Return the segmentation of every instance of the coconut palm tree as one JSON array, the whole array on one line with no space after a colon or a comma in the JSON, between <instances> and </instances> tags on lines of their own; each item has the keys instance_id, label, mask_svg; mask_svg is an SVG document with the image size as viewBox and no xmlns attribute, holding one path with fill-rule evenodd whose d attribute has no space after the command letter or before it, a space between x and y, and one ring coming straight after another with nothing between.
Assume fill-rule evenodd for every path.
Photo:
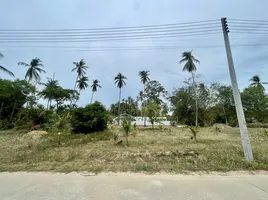
<instances>
[{"instance_id":1,"label":"coconut palm tree","mask_svg":"<svg viewBox=\"0 0 268 200\"><path fill-rule=\"evenodd\" d=\"M249 85L253 87L258 87L264 90L266 89L264 88L263 84L268 84L268 82L261 82L260 77L257 75L256 75L252 77L249 81L253 82Z\"/></svg>"},{"instance_id":2,"label":"coconut palm tree","mask_svg":"<svg viewBox=\"0 0 268 200\"><path fill-rule=\"evenodd\" d=\"M39 58L35 58L31 60L30 64L28 64L24 62L19 62L18 65L22 65L23 66L28 67L28 69L25 75L25 80L29 79L28 80L28 82L32 81L34 79L36 83L39 83L41 79L40 77L40 73L46 73L45 70L41 69L44 67L41 60Z\"/></svg>"},{"instance_id":3,"label":"coconut palm tree","mask_svg":"<svg viewBox=\"0 0 268 200\"><path fill-rule=\"evenodd\" d=\"M4 67L0 65L0 70L9 74L9 75L14 77L14 74L10 71ZM0 58L4 57L3 54L0 53Z\"/></svg>"},{"instance_id":4,"label":"coconut palm tree","mask_svg":"<svg viewBox=\"0 0 268 200\"><path fill-rule=\"evenodd\" d=\"M143 85L144 86L143 91L143 95L145 95L145 91L146 83L150 82L149 73L149 71L140 71L139 74L141 82ZM142 112L142 116L144 119L144 126L146 126L146 120L145 115L144 117ZM142 102L142 107L144 104L144 102ZM143 96L143 100L145 99Z\"/></svg>"},{"instance_id":5,"label":"coconut palm tree","mask_svg":"<svg viewBox=\"0 0 268 200\"><path fill-rule=\"evenodd\" d=\"M195 63L199 63L201 62L192 55L192 51L188 51L190 52L183 52L182 55L182 60L181 58L180 63L185 63L183 69L183 71L187 71L192 74L193 86L194 88L196 108L195 107L196 113L196 126L198 126L198 103L196 87L194 72L197 70Z\"/></svg>"},{"instance_id":6,"label":"coconut palm tree","mask_svg":"<svg viewBox=\"0 0 268 200\"><path fill-rule=\"evenodd\" d=\"M77 82L77 86L79 90L79 95L80 93L80 91L86 89L88 86L88 82L87 84L88 80L88 77L84 76L82 76L82 78L81 76Z\"/></svg>"},{"instance_id":7,"label":"coconut palm tree","mask_svg":"<svg viewBox=\"0 0 268 200\"><path fill-rule=\"evenodd\" d=\"M103 88L99 85L100 81L97 79L92 81L94 82L93 83L91 87L92 89L92 93L91 102L92 104L94 93L97 92L97 88L100 87L98 88Z\"/></svg>"},{"instance_id":8,"label":"coconut palm tree","mask_svg":"<svg viewBox=\"0 0 268 200\"><path fill-rule=\"evenodd\" d=\"M85 61L82 59L78 62L74 62L72 63L76 66L72 69L72 72L75 71L77 72L77 77L75 82L74 89L75 91L78 81L78 79L84 76L85 76L87 68L89 68L86 65Z\"/></svg>"},{"instance_id":9,"label":"coconut palm tree","mask_svg":"<svg viewBox=\"0 0 268 200\"><path fill-rule=\"evenodd\" d=\"M54 77L53 79L49 78L47 78L47 82L45 83L41 83L41 84L46 87L38 94L45 99L48 99L47 106L47 110L49 110L51 106L51 103L54 98L57 91L58 86L59 88L59 84L58 80L54 80Z\"/></svg>"},{"instance_id":10,"label":"coconut palm tree","mask_svg":"<svg viewBox=\"0 0 268 200\"><path fill-rule=\"evenodd\" d=\"M118 112L119 116L118 121L118 125L120 125L120 111L121 95L121 91L122 89L126 84L125 80L127 80L127 78L119 72L118 74L114 79L115 83L119 89L119 101Z\"/></svg>"}]
</instances>

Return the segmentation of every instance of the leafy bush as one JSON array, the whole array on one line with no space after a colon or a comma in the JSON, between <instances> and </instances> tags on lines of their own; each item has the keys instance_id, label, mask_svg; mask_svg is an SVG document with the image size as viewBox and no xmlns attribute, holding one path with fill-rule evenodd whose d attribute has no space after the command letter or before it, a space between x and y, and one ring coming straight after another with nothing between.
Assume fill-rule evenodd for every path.
<instances>
[{"instance_id":1,"label":"leafy bush","mask_svg":"<svg viewBox=\"0 0 268 200\"><path fill-rule=\"evenodd\" d=\"M72 132L75 133L86 133L84 134L95 132L104 131L107 127L108 117L108 113L104 106L99 102L95 102L95 103L88 105L84 108L77 108L72 111L70 122L71 122Z\"/></svg>"},{"instance_id":2,"label":"leafy bush","mask_svg":"<svg viewBox=\"0 0 268 200\"><path fill-rule=\"evenodd\" d=\"M70 124L70 112L64 112L66 113L57 114L59 113L54 113L50 115L50 118L47 123L46 123L42 125L42 129L43 129L50 132L70 132L71 129Z\"/></svg>"}]
</instances>

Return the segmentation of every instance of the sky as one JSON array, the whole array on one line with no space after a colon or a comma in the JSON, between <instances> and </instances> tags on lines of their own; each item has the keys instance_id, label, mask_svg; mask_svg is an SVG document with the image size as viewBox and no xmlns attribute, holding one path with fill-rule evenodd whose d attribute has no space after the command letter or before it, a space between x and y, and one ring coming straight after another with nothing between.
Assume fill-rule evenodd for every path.
<instances>
[{"instance_id":1,"label":"sky","mask_svg":"<svg viewBox=\"0 0 268 200\"><path fill-rule=\"evenodd\" d=\"M157 80L170 92L177 87L183 86L183 81L191 75L182 71L182 66L179 62L183 51L193 51L194 56L199 59L200 63L197 67L197 74L200 74L200 80L206 83L217 82L230 85L230 80L223 38L222 34L211 35L176 38L168 38L156 40L145 40L92 42L64 44L50 43L35 44L33 45L92 46L144 46L175 45L181 47L176 49L162 50L157 49L143 50L107 51L77 51L73 49L57 49L23 48L10 47L8 43L0 44L0 52L5 55L0 61L2 65L14 72L17 78L24 78L26 67L16 65L21 61L29 63L31 59L37 57L42 60L47 73L41 75L43 82L55 72L55 77L64 88L73 88L77 75L70 70L74 67L73 62L77 62L83 58L89 67L87 74L91 83L93 79L99 79L102 87L96 94L95 99L101 102L107 106L118 101L118 89L114 83L114 77L120 72L127 77L127 86L123 88L122 95L124 99L131 95L134 99L143 87L137 73L142 70L150 70L150 80ZM267 0L218 0L193 0L189 1L179 0L80 0L73 1L69 0L26 0L22 1L6 0L1 0L1 10L0 14L1 24L0 29L84 29L134 26L179 23L218 19L221 28L220 18L263 20L268 19L268 14L267 10L268 4ZM235 46L241 44L265 44L268 35L238 34L233 34L231 29L230 39L235 67L240 90L248 86L250 78L257 73L263 81L268 81L267 75L268 71L267 64L268 58L267 54L268 46ZM81 92L81 97L78 103L81 107L90 103L91 89L86 90ZM7 75L0 71L0 78L12 79ZM221 45L216 48L203 48L209 45Z\"/></svg>"}]
</instances>

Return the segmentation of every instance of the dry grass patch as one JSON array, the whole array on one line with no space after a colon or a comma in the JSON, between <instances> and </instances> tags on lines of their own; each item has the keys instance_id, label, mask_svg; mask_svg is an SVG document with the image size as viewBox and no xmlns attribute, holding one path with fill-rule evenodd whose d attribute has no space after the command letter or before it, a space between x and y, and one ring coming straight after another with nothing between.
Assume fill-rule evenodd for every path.
<instances>
[{"instance_id":1,"label":"dry grass patch","mask_svg":"<svg viewBox=\"0 0 268 200\"><path fill-rule=\"evenodd\" d=\"M80 134L75 135L65 134L60 135L51 133L37 137L19 132L0 132L0 171L54 171L65 172L78 171L101 172L111 171L116 172L124 172L128 171L137 172L147 172L152 173L161 171L179 173L189 171L220 171L243 170L268 170L268 138L264 137L262 129L249 129L255 161L250 164L244 161L239 132L237 128L223 128L220 133L216 133L214 128L201 128L197 135L198 142L190 139L192 135L188 128L171 128L171 130L165 130L146 128L138 128L136 137L130 136L129 141L130 146L122 145L114 145L114 133L118 133L122 131L116 127L112 130L104 132L86 135Z\"/></svg>"}]
</instances>

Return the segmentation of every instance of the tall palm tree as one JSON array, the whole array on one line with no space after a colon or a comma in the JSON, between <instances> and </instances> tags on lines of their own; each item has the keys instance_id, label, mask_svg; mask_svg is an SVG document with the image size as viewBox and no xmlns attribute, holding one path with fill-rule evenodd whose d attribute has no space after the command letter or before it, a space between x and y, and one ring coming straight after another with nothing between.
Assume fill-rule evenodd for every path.
<instances>
[{"instance_id":1,"label":"tall palm tree","mask_svg":"<svg viewBox=\"0 0 268 200\"><path fill-rule=\"evenodd\" d=\"M99 85L100 81L97 79L95 80L93 80L93 84L91 85L92 91L91 104L93 100L94 93L97 92L97 88L100 87L98 88L103 88Z\"/></svg>"},{"instance_id":2,"label":"tall palm tree","mask_svg":"<svg viewBox=\"0 0 268 200\"><path fill-rule=\"evenodd\" d=\"M198 103L196 87L194 72L197 70L195 63L199 63L201 62L192 55L192 51L188 51L190 52L183 52L182 55L182 60L181 58L180 63L185 63L183 69L183 71L189 71L187 72L191 73L193 81L193 85L195 96L195 102L196 118L195 123L197 127L198 125Z\"/></svg>"},{"instance_id":3,"label":"tall palm tree","mask_svg":"<svg viewBox=\"0 0 268 200\"><path fill-rule=\"evenodd\" d=\"M82 76L82 78L81 76L77 82L77 86L79 90L79 92L80 94L80 91L86 89L88 86L88 82L87 84L88 80L88 77L84 76Z\"/></svg>"},{"instance_id":4,"label":"tall palm tree","mask_svg":"<svg viewBox=\"0 0 268 200\"><path fill-rule=\"evenodd\" d=\"M149 71L140 71L139 74L141 82L144 86L143 91L143 95L145 95L145 91L146 83L150 82L149 73ZM144 118L144 126L146 126L146 120L145 116L143 116L144 114L142 113L142 117ZM142 107L144 104L144 102L142 102ZM145 99L143 96L143 100Z\"/></svg>"},{"instance_id":5,"label":"tall palm tree","mask_svg":"<svg viewBox=\"0 0 268 200\"><path fill-rule=\"evenodd\" d=\"M72 63L76 66L72 69L72 72L75 71L77 72L77 77L75 82L74 89L75 91L78 81L78 79L84 76L85 76L87 68L89 68L86 65L85 61L82 59L78 62L74 62Z\"/></svg>"},{"instance_id":6,"label":"tall palm tree","mask_svg":"<svg viewBox=\"0 0 268 200\"><path fill-rule=\"evenodd\" d=\"M14 74L10 71L4 67L0 65L0 70L2 70L4 72L8 73L9 75L14 77ZM0 53L0 58L4 57L3 54Z\"/></svg>"},{"instance_id":7,"label":"tall palm tree","mask_svg":"<svg viewBox=\"0 0 268 200\"><path fill-rule=\"evenodd\" d=\"M261 89L265 90L264 86L262 85L264 84L268 84L268 82L261 82L260 77L257 75L253 76L250 80L252 83L251 82L250 86L257 87L261 88Z\"/></svg>"},{"instance_id":8,"label":"tall palm tree","mask_svg":"<svg viewBox=\"0 0 268 200\"><path fill-rule=\"evenodd\" d=\"M127 80L127 78L119 72L118 74L114 79L115 83L119 89L119 103L118 112L119 116L118 121L118 125L120 125L120 117L121 119L120 114L121 116L120 111L121 95L121 90L126 84L125 80Z\"/></svg>"},{"instance_id":9,"label":"tall palm tree","mask_svg":"<svg viewBox=\"0 0 268 200\"><path fill-rule=\"evenodd\" d=\"M41 84L46 87L38 94L45 99L48 99L47 106L47 110L49 110L51 106L51 103L54 98L57 91L57 89L59 86L58 80L54 80L54 77L53 79L49 78L47 78L47 82L45 83L41 83Z\"/></svg>"},{"instance_id":10,"label":"tall palm tree","mask_svg":"<svg viewBox=\"0 0 268 200\"><path fill-rule=\"evenodd\" d=\"M29 79L28 80L29 82L34 79L36 83L39 83L41 79L40 77L40 73L46 73L45 70L41 69L44 67L41 60L39 58L35 58L31 60L30 64L28 64L24 62L19 62L18 65L20 65L28 67L28 69L25 75L25 80Z\"/></svg>"}]
</instances>

